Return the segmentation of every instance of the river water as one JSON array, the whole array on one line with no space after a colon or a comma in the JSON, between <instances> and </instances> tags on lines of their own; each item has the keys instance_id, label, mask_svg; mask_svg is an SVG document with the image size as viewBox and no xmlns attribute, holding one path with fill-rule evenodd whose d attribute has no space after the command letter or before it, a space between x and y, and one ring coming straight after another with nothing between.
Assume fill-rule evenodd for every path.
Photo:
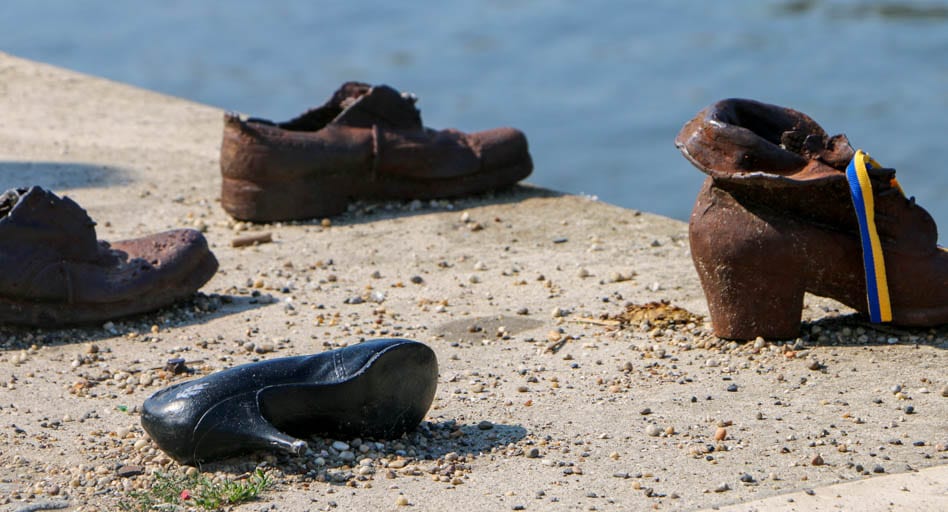
<instances>
[{"instance_id":1,"label":"river water","mask_svg":"<svg viewBox=\"0 0 948 512\"><path fill-rule=\"evenodd\" d=\"M472 131L507 124L527 133L536 167L528 181L563 191L593 195L611 203L686 220L703 176L680 156L672 142L681 125L705 105L726 97L746 97L796 108L811 115L831 133L846 133L855 146L867 150L883 164L896 168L902 184L948 233L948 171L943 154L948 131L948 2L861 0L733 0L721 3L690 0L480 0L346 1L318 0L118 2L114 0L23 0L0 4L0 50L252 115L284 120L322 102L346 79L388 84L417 95L426 126Z\"/></svg>"}]
</instances>

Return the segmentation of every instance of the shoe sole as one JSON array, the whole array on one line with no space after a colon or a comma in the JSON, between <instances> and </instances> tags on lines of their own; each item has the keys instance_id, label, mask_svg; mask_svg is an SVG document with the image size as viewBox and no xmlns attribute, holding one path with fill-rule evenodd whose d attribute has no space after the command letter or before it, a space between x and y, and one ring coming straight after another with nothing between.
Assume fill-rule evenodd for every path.
<instances>
[{"instance_id":1,"label":"shoe sole","mask_svg":"<svg viewBox=\"0 0 948 512\"><path fill-rule=\"evenodd\" d=\"M159 309L191 295L211 278L216 272L219 264L213 254L207 253L187 272L181 272L188 280L172 288L157 290L148 290L137 296L119 301L103 303L73 303L23 300L0 296L0 324L9 324L49 328L70 325L99 323L131 315L153 311Z\"/></svg>"},{"instance_id":2,"label":"shoe sole","mask_svg":"<svg viewBox=\"0 0 948 512\"><path fill-rule=\"evenodd\" d=\"M318 434L347 437L395 438L416 427L427 413L435 394L437 382L437 361L433 351L422 343L406 343L389 349L365 365L360 372L343 382L323 385L295 384L272 386L261 391L258 400L262 415L280 430L299 438Z\"/></svg>"},{"instance_id":3,"label":"shoe sole","mask_svg":"<svg viewBox=\"0 0 948 512\"><path fill-rule=\"evenodd\" d=\"M532 171L532 165L518 165L479 174L443 180L413 180L406 178L387 178L371 180L370 186L360 186L353 184L351 178L338 175L320 175L288 182L274 182L260 183L252 180L222 177L222 206L227 213L238 220L258 222L271 222L331 217L345 212L350 203L361 200L420 200L445 199L481 193L509 187L528 176Z\"/></svg>"}]
</instances>

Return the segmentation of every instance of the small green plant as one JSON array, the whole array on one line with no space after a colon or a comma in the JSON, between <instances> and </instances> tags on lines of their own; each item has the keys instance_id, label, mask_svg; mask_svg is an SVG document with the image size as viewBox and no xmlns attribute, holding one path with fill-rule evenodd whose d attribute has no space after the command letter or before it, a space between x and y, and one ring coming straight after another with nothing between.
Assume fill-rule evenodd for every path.
<instances>
[{"instance_id":1,"label":"small green plant","mask_svg":"<svg viewBox=\"0 0 948 512\"><path fill-rule=\"evenodd\" d=\"M225 481L221 483L216 483L208 479L204 479L199 482L193 498L194 503L206 510L216 510L225 505L231 505L256 499L260 493L270 485L269 477L258 468L248 481Z\"/></svg>"},{"instance_id":2,"label":"small green plant","mask_svg":"<svg viewBox=\"0 0 948 512\"><path fill-rule=\"evenodd\" d=\"M268 475L258 468L248 480L226 480L222 482L215 482L206 476L198 474L192 475L169 475L158 472L151 487L145 491L134 491L129 494L130 502L120 503L121 508L128 511L143 512L159 510L166 511L180 510L187 506L193 506L210 511L217 510L226 505L232 505L256 499L271 483Z\"/></svg>"}]
</instances>

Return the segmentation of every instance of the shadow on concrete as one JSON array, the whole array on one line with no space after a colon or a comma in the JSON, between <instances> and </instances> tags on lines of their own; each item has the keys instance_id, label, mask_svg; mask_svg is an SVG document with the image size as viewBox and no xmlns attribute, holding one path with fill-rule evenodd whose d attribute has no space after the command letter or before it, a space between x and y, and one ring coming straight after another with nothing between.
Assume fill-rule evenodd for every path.
<instances>
[{"instance_id":1,"label":"shadow on concrete","mask_svg":"<svg viewBox=\"0 0 948 512\"><path fill-rule=\"evenodd\" d=\"M876 346L902 344L925 345L948 350L948 325L925 328L916 328L902 327L886 324L872 324L859 314L847 314L845 315L833 316L803 323L803 330L806 334L801 338L808 343L817 346ZM819 327L819 333L813 334L813 327ZM827 339L821 341L821 335Z\"/></svg>"},{"instance_id":2,"label":"shadow on concrete","mask_svg":"<svg viewBox=\"0 0 948 512\"><path fill-rule=\"evenodd\" d=\"M445 474L450 465L470 463L471 459L517 442L526 437L527 431L523 426L487 422L471 423L460 423L455 420L434 422L424 421L414 431L394 440L347 440L355 459L343 460L340 456L340 452L333 447L334 439L315 436L307 440L310 452L302 457L279 456L273 465L281 469L285 474L308 474L316 480L341 485L353 479L364 480L364 476L358 474L360 459L372 458L371 466L375 480L388 478L378 474L391 470L402 475L429 476L430 469L436 463L443 464ZM259 453L200 465L201 471L218 471L235 474L252 473L265 455ZM382 459L404 461L404 465L382 464ZM367 443L371 448L364 452L356 446Z\"/></svg>"},{"instance_id":3,"label":"shadow on concrete","mask_svg":"<svg viewBox=\"0 0 948 512\"><path fill-rule=\"evenodd\" d=\"M216 319L258 308L278 301L269 296L207 295L199 292L189 298L151 312L143 313L114 319L95 325L84 325L49 328L9 325L0 325L0 351L19 350L26 349L33 345L44 346L67 345L127 336L133 333L138 336L150 336L151 326L156 325L163 331L169 328L200 324Z\"/></svg>"},{"instance_id":4,"label":"shadow on concrete","mask_svg":"<svg viewBox=\"0 0 948 512\"><path fill-rule=\"evenodd\" d=\"M380 201L376 202L358 201L351 202L348 212L331 217L332 225L337 226L346 226L448 211L461 211L482 206L517 203L531 198L560 197L568 194L530 185L517 185L505 189L455 198L429 200ZM321 225L322 218L283 222L284 225Z\"/></svg>"},{"instance_id":5,"label":"shadow on concrete","mask_svg":"<svg viewBox=\"0 0 948 512\"><path fill-rule=\"evenodd\" d=\"M513 335L542 326L544 322L538 319L522 316L497 315L493 316L460 319L451 321L438 326L433 330L433 334L443 337L446 341L454 342L477 343L484 339L493 339L502 337L506 335Z\"/></svg>"},{"instance_id":6,"label":"shadow on concrete","mask_svg":"<svg viewBox=\"0 0 948 512\"><path fill-rule=\"evenodd\" d=\"M110 186L130 183L132 171L126 169L104 165L74 162L54 162L0 161L0 191L21 187L27 187L37 185L52 191L58 194L60 190Z\"/></svg>"}]
</instances>

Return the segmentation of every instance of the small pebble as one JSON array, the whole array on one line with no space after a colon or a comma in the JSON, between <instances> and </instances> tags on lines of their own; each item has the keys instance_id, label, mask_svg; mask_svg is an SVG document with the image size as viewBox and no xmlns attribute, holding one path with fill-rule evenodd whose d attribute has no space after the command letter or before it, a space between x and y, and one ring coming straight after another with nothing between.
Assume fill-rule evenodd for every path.
<instances>
[{"instance_id":1,"label":"small pebble","mask_svg":"<svg viewBox=\"0 0 948 512\"><path fill-rule=\"evenodd\" d=\"M126 478L143 474L144 470L141 466L133 465L123 465L116 470L116 475L122 478Z\"/></svg>"},{"instance_id":2,"label":"small pebble","mask_svg":"<svg viewBox=\"0 0 948 512\"><path fill-rule=\"evenodd\" d=\"M649 424L646 428L646 434L650 436L655 437L661 435L662 429L658 426L654 424Z\"/></svg>"},{"instance_id":3,"label":"small pebble","mask_svg":"<svg viewBox=\"0 0 948 512\"><path fill-rule=\"evenodd\" d=\"M398 459L393 461L388 464L388 468L393 469L401 469L407 466L410 460L407 459Z\"/></svg>"},{"instance_id":4,"label":"small pebble","mask_svg":"<svg viewBox=\"0 0 948 512\"><path fill-rule=\"evenodd\" d=\"M477 428L481 430L489 430L493 428L494 427L493 423L487 420L483 420L477 424Z\"/></svg>"},{"instance_id":5,"label":"small pebble","mask_svg":"<svg viewBox=\"0 0 948 512\"><path fill-rule=\"evenodd\" d=\"M738 391L738 386L735 384L730 384L726 389L727 392L734 392Z\"/></svg>"},{"instance_id":6,"label":"small pebble","mask_svg":"<svg viewBox=\"0 0 948 512\"><path fill-rule=\"evenodd\" d=\"M819 454L814 457L813 457L811 461L811 465L816 466L821 466L825 464L825 462L823 458Z\"/></svg>"},{"instance_id":7,"label":"small pebble","mask_svg":"<svg viewBox=\"0 0 948 512\"><path fill-rule=\"evenodd\" d=\"M720 427L716 429L714 436L714 440L717 441L721 441L727 438L727 431L724 427Z\"/></svg>"},{"instance_id":8,"label":"small pebble","mask_svg":"<svg viewBox=\"0 0 948 512\"><path fill-rule=\"evenodd\" d=\"M884 467L881 465L877 465L879 464L875 465L874 466L872 470L873 473L884 473L885 471Z\"/></svg>"},{"instance_id":9,"label":"small pebble","mask_svg":"<svg viewBox=\"0 0 948 512\"><path fill-rule=\"evenodd\" d=\"M402 495L400 495L396 500L395 504L397 505L395 506L406 506L410 503L409 502L408 498Z\"/></svg>"}]
</instances>

